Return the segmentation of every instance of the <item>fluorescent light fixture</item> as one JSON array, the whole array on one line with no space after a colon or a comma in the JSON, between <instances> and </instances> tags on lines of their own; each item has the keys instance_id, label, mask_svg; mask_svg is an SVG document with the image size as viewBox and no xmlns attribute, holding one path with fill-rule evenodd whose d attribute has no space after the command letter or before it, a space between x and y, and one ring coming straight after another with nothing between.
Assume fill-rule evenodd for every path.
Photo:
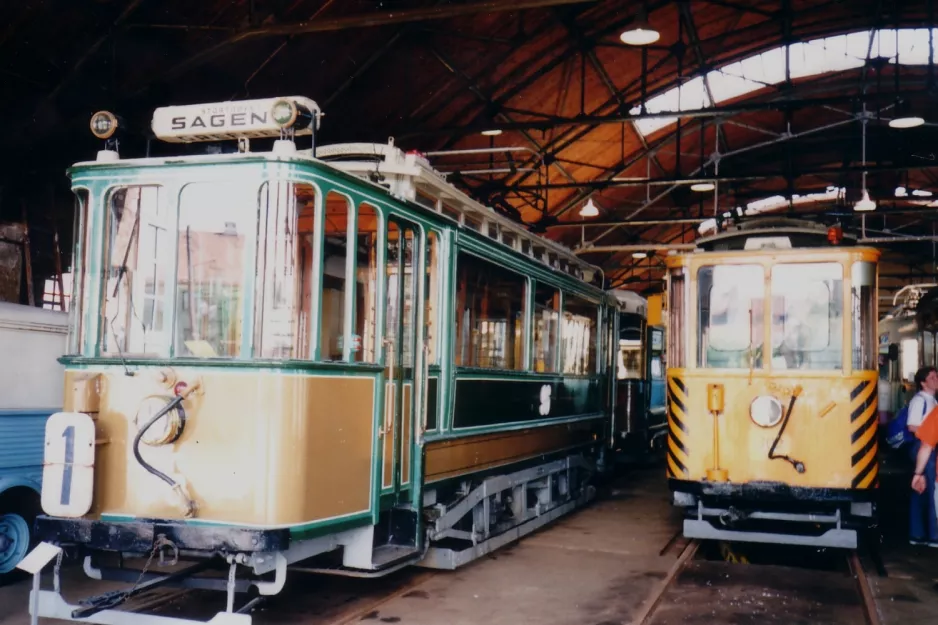
<instances>
[{"instance_id":1,"label":"fluorescent light fixture","mask_svg":"<svg viewBox=\"0 0 938 625\"><path fill-rule=\"evenodd\" d=\"M861 199L854 205L854 210L857 212L865 212L874 211L876 208L876 204L870 197L868 191L864 188Z\"/></svg>"},{"instance_id":2,"label":"fluorescent light fixture","mask_svg":"<svg viewBox=\"0 0 938 625\"><path fill-rule=\"evenodd\" d=\"M898 117L889 121L889 127L896 129L907 129L921 126L925 123L923 118L915 116L909 116L905 117Z\"/></svg>"},{"instance_id":3,"label":"fluorescent light fixture","mask_svg":"<svg viewBox=\"0 0 938 625\"><path fill-rule=\"evenodd\" d=\"M500 129L492 129L490 130L485 130L481 132L482 135L487 136L498 136L502 134L502 130Z\"/></svg>"},{"instance_id":4,"label":"fluorescent light fixture","mask_svg":"<svg viewBox=\"0 0 938 625\"><path fill-rule=\"evenodd\" d=\"M647 252L637 251L632 253L632 258L635 259L642 259L647 258Z\"/></svg>"},{"instance_id":5,"label":"fluorescent light fixture","mask_svg":"<svg viewBox=\"0 0 938 625\"><path fill-rule=\"evenodd\" d=\"M933 195L931 191L925 190L917 189L912 191L912 195L922 197L930 197Z\"/></svg>"},{"instance_id":6,"label":"fluorescent light fixture","mask_svg":"<svg viewBox=\"0 0 938 625\"><path fill-rule=\"evenodd\" d=\"M691 190L697 192L707 192L715 190L715 184L708 182L702 183L696 183L691 185Z\"/></svg>"},{"instance_id":7,"label":"fluorescent light fixture","mask_svg":"<svg viewBox=\"0 0 938 625\"><path fill-rule=\"evenodd\" d=\"M599 211L593 202L591 197L584 206L580 210L579 214L583 217L594 217L599 215Z\"/></svg>"},{"instance_id":8,"label":"fluorescent light fixture","mask_svg":"<svg viewBox=\"0 0 938 625\"><path fill-rule=\"evenodd\" d=\"M907 194L907 189L904 187L900 186L895 189L895 197L905 197Z\"/></svg>"}]
</instances>

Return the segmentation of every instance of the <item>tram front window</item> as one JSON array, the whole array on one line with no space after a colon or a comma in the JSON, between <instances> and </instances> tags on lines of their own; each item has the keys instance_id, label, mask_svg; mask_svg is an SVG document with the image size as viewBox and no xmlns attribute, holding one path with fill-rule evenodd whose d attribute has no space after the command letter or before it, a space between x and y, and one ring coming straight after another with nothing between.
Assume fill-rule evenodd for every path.
<instances>
[{"instance_id":1,"label":"tram front window","mask_svg":"<svg viewBox=\"0 0 938 625\"><path fill-rule=\"evenodd\" d=\"M100 349L103 355L112 356L158 357L169 355L169 318L166 305L172 293L167 284L171 277L168 270L173 264L173 249L168 229L169 213L164 203L163 190L158 186L130 186L111 190L107 199L106 261L103 299Z\"/></svg>"},{"instance_id":2,"label":"tram front window","mask_svg":"<svg viewBox=\"0 0 938 625\"><path fill-rule=\"evenodd\" d=\"M617 379L621 380L628 379L641 379L643 375L643 362L642 339L645 329L644 319L634 314L620 314L619 321L620 326L618 342L619 346L617 358Z\"/></svg>"},{"instance_id":3,"label":"tram front window","mask_svg":"<svg viewBox=\"0 0 938 625\"><path fill-rule=\"evenodd\" d=\"M189 184L183 188L179 198L175 332L175 356L180 357L220 357L236 358L242 356L243 313L246 294L245 285L251 265L257 216L257 186L227 182Z\"/></svg>"},{"instance_id":4,"label":"tram front window","mask_svg":"<svg viewBox=\"0 0 938 625\"><path fill-rule=\"evenodd\" d=\"M700 367L742 369L763 368L763 335L764 269L759 265L702 266L698 272L698 291L699 295L698 318L699 337L698 344L698 361Z\"/></svg>"},{"instance_id":5,"label":"tram front window","mask_svg":"<svg viewBox=\"0 0 938 625\"><path fill-rule=\"evenodd\" d=\"M807 370L836 370L842 368L843 322L843 267L838 263L802 263L778 265L772 268L771 288L772 292L772 368L778 370L794 369Z\"/></svg>"}]
</instances>

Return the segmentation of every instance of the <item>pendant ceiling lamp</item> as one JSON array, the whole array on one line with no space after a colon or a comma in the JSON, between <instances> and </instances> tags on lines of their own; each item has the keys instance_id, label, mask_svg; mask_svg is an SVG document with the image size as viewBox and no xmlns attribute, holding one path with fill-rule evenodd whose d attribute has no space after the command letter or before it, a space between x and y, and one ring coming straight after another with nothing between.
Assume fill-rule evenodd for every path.
<instances>
[{"instance_id":1,"label":"pendant ceiling lamp","mask_svg":"<svg viewBox=\"0 0 938 625\"><path fill-rule=\"evenodd\" d=\"M870 197L866 185L867 173L865 169L862 173L862 194L861 198L854 206L854 211L859 212L867 212L876 210L876 203ZM866 108L864 103L864 116L862 120L862 162L864 169L866 165L866 133L867 119L865 115Z\"/></svg>"},{"instance_id":2,"label":"pendant ceiling lamp","mask_svg":"<svg viewBox=\"0 0 938 625\"><path fill-rule=\"evenodd\" d=\"M643 4L639 11L635 20L620 35L620 40L627 45L640 46L644 46L652 44L658 41L660 37L660 33L650 25L647 16L647 12Z\"/></svg>"},{"instance_id":3,"label":"pendant ceiling lamp","mask_svg":"<svg viewBox=\"0 0 938 625\"><path fill-rule=\"evenodd\" d=\"M584 206L579 210L579 215L583 217L594 217L599 215L599 211L593 202L591 197Z\"/></svg>"}]
</instances>

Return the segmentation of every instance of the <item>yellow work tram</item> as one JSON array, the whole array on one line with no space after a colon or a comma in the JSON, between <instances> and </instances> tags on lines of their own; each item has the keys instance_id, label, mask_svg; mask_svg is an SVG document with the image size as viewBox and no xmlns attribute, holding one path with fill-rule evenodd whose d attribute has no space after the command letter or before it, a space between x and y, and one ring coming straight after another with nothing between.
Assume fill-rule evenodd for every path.
<instances>
[{"instance_id":1,"label":"yellow work tram","mask_svg":"<svg viewBox=\"0 0 938 625\"><path fill-rule=\"evenodd\" d=\"M669 306L667 393L668 433L667 474L675 505L685 508L684 535L693 538L856 548L859 531L874 523L876 489L878 485L877 378L877 250L859 246L839 230L791 220L755 221L698 241L695 252L667 257Z\"/></svg>"}]
</instances>

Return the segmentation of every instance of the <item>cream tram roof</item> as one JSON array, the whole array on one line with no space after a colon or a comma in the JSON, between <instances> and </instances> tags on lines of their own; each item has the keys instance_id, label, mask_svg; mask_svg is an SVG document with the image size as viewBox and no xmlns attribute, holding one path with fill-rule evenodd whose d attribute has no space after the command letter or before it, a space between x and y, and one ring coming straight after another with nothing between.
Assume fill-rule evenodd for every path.
<instances>
[{"instance_id":1,"label":"cream tram roof","mask_svg":"<svg viewBox=\"0 0 938 625\"><path fill-rule=\"evenodd\" d=\"M554 269L590 282L599 269L576 256L571 250L554 241L532 234L523 226L476 201L447 181L444 174L434 169L426 158L415 152L405 153L393 144L349 143L316 147L314 155L311 150L297 150L291 137L304 134L316 134L323 114L315 101L299 96L162 107L154 111L151 128L155 136L162 141L180 143L229 140L239 141L239 153L204 156L134 159L134 163L156 165L168 162L238 159L249 151L249 138L278 138L269 157L317 160L383 188L398 198L414 202L449 217L491 239ZM92 132L102 140L111 137L117 128L118 119L106 110L92 116ZM98 153L98 162L119 160L117 153L107 148ZM104 128L96 128L96 119L108 122Z\"/></svg>"},{"instance_id":2,"label":"cream tram roof","mask_svg":"<svg viewBox=\"0 0 938 625\"><path fill-rule=\"evenodd\" d=\"M521 225L498 213L492 208L479 203L447 181L444 174L434 169L428 160L417 152L405 152L395 146L392 139L387 144L349 143L321 146L316 149L316 158L326 161L332 166L357 176L382 184L395 196L423 205L442 214L450 214L463 225L471 225L479 232L551 267L590 281L597 271L596 267L583 261L567 248L553 241L533 234Z\"/></svg>"},{"instance_id":3,"label":"cream tram roof","mask_svg":"<svg viewBox=\"0 0 938 625\"><path fill-rule=\"evenodd\" d=\"M609 292L614 298L620 312L634 313L647 318L647 308L648 304L646 299L640 295L632 291L620 289L615 289Z\"/></svg>"}]
</instances>

